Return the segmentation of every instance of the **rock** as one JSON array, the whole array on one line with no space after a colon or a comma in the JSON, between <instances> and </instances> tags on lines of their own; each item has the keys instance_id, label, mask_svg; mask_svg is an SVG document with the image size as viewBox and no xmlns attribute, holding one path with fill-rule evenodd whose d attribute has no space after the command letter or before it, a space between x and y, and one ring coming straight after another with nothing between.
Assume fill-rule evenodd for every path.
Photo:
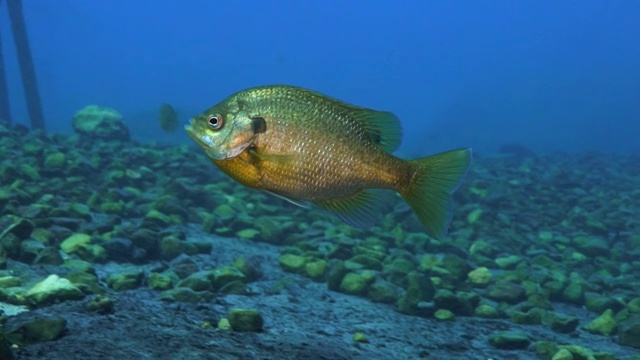
<instances>
[{"instance_id":1,"label":"rock","mask_svg":"<svg viewBox=\"0 0 640 360\"><path fill-rule=\"evenodd\" d=\"M50 171L56 171L60 170L64 167L66 160L65 154L60 152L55 152L48 155L45 160L43 166L45 170Z\"/></svg>"},{"instance_id":2,"label":"rock","mask_svg":"<svg viewBox=\"0 0 640 360\"><path fill-rule=\"evenodd\" d=\"M329 262L329 269L327 283L328 290L339 291L341 282L343 278L348 272L344 263L344 261L335 259Z\"/></svg>"},{"instance_id":3,"label":"rock","mask_svg":"<svg viewBox=\"0 0 640 360\"><path fill-rule=\"evenodd\" d=\"M491 306L486 304L482 304L477 307L474 311L475 316L482 318L490 318L488 319L496 318L499 316L498 312L495 308Z\"/></svg>"},{"instance_id":4,"label":"rock","mask_svg":"<svg viewBox=\"0 0 640 360\"><path fill-rule=\"evenodd\" d=\"M445 309L439 309L434 313L434 317L438 320L445 321L454 320L455 316L453 312L449 310Z\"/></svg>"},{"instance_id":5,"label":"rock","mask_svg":"<svg viewBox=\"0 0 640 360\"><path fill-rule=\"evenodd\" d=\"M625 320L621 321L618 325L618 341L620 344L640 349L640 315L633 315Z\"/></svg>"},{"instance_id":6,"label":"rock","mask_svg":"<svg viewBox=\"0 0 640 360\"><path fill-rule=\"evenodd\" d=\"M504 301L508 303L517 303L525 298L525 290L522 286L515 283L510 282L506 281L498 281L490 287L485 295L489 298L498 301Z\"/></svg>"},{"instance_id":7,"label":"rock","mask_svg":"<svg viewBox=\"0 0 640 360\"><path fill-rule=\"evenodd\" d=\"M258 259L254 257L249 259L239 258L234 258L231 265L242 273L246 277L246 281L249 282L257 280L262 277L263 273L260 267L260 263Z\"/></svg>"},{"instance_id":8,"label":"rock","mask_svg":"<svg viewBox=\"0 0 640 360\"><path fill-rule=\"evenodd\" d=\"M101 246L96 244L89 244L80 246L79 246L75 252L79 257L91 263L101 263L107 260L107 253L105 249Z\"/></svg>"},{"instance_id":9,"label":"rock","mask_svg":"<svg viewBox=\"0 0 640 360\"><path fill-rule=\"evenodd\" d=\"M282 268L286 271L295 273L299 273L303 271L305 267L306 261L304 257L298 255L290 254L284 254L279 257L279 263Z\"/></svg>"},{"instance_id":10,"label":"rock","mask_svg":"<svg viewBox=\"0 0 640 360\"><path fill-rule=\"evenodd\" d=\"M209 278L213 285L215 290L229 293L232 287L238 290L238 286L240 289L244 289L246 277L241 271L234 267L224 267L219 269L215 269L209 273Z\"/></svg>"},{"instance_id":11,"label":"rock","mask_svg":"<svg viewBox=\"0 0 640 360\"><path fill-rule=\"evenodd\" d=\"M456 255L447 254L442 258L440 266L445 269L454 276L457 280L465 280L472 268L468 262Z\"/></svg>"},{"instance_id":12,"label":"rock","mask_svg":"<svg viewBox=\"0 0 640 360\"><path fill-rule=\"evenodd\" d=\"M473 224L477 222L480 218L483 212L483 210L479 208L477 209L475 209L468 214L467 217L467 221L469 224Z\"/></svg>"},{"instance_id":13,"label":"rock","mask_svg":"<svg viewBox=\"0 0 640 360\"><path fill-rule=\"evenodd\" d=\"M634 314L640 314L640 297L636 297L627 303L626 307L628 312Z\"/></svg>"},{"instance_id":14,"label":"rock","mask_svg":"<svg viewBox=\"0 0 640 360\"><path fill-rule=\"evenodd\" d=\"M36 259L38 255L45 247L45 245L39 241L31 239L26 239L20 243L20 249L19 254L20 252L19 261L26 263L32 263Z\"/></svg>"},{"instance_id":15,"label":"rock","mask_svg":"<svg viewBox=\"0 0 640 360\"><path fill-rule=\"evenodd\" d=\"M525 333L512 331L506 331L495 334L489 338L489 344L499 349L514 350L520 350L525 349L529 346L530 342L529 338Z\"/></svg>"},{"instance_id":16,"label":"rock","mask_svg":"<svg viewBox=\"0 0 640 360\"><path fill-rule=\"evenodd\" d=\"M85 272L73 271L64 276L67 279L75 286L79 288L83 293L87 294L91 294L104 292L103 288L100 284L97 277L93 274Z\"/></svg>"},{"instance_id":17,"label":"rock","mask_svg":"<svg viewBox=\"0 0 640 360\"><path fill-rule=\"evenodd\" d=\"M590 257L603 256L608 256L610 250L610 246L604 239L596 237L585 235L577 235L572 240L573 245L582 253Z\"/></svg>"},{"instance_id":18,"label":"rock","mask_svg":"<svg viewBox=\"0 0 640 360\"><path fill-rule=\"evenodd\" d=\"M369 341L364 333L360 332L356 332L353 336L353 341L357 343L369 343Z\"/></svg>"},{"instance_id":19,"label":"rock","mask_svg":"<svg viewBox=\"0 0 640 360\"><path fill-rule=\"evenodd\" d=\"M0 288L3 288L16 287L21 285L21 280L19 277L11 276L2 276L4 277L0 277Z\"/></svg>"},{"instance_id":20,"label":"rock","mask_svg":"<svg viewBox=\"0 0 640 360\"><path fill-rule=\"evenodd\" d=\"M29 238L34 228L34 224L29 220L13 215L9 214L1 217L0 220L0 243L2 243L5 236L9 234L13 235L19 240L24 240Z\"/></svg>"},{"instance_id":21,"label":"rock","mask_svg":"<svg viewBox=\"0 0 640 360\"><path fill-rule=\"evenodd\" d=\"M611 309L607 309L607 310L584 327L584 329L591 333L605 335L609 335L613 333L616 327L616 322L613 311Z\"/></svg>"},{"instance_id":22,"label":"rock","mask_svg":"<svg viewBox=\"0 0 640 360\"><path fill-rule=\"evenodd\" d=\"M183 248L181 240L174 236L166 236L162 238L160 245L160 254L162 258L166 260L170 260L175 258L183 252Z\"/></svg>"},{"instance_id":23,"label":"rock","mask_svg":"<svg viewBox=\"0 0 640 360\"><path fill-rule=\"evenodd\" d=\"M239 309L237 308L230 311L227 317L231 326L234 331L247 332L258 332L262 331L264 321L262 317L256 310L248 309Z\"/></svg>"},{"instance_id":24,"label":"rock","mask_svg":"<svg viewBox=\"0 0 640 360\"><path fill-rule=\"evenodd\" d=\"M195 303L203 301L209 301L213 298L213 294L207 291L197 292L189 288L181 287L175 287L177 288L170 289L163 292L158 298L164 301L175 302Z\"/></svg>"},{"instance_id":25,"label":"rock","mask_svg":"<svg viewBox=\"0 0 640 360\"><path fill-rule=\"evenodd\" d=\"M150 209L146 214L143 221L143 228L157 229L157 230L165 228L173 224L172 218L168 216L155 209Z\"/></svg>"},{"instance_id":26,"label":"rock","mask_svg":"<svg viewBox=\"0 0 640 360\"><path fill-rule=\"evenodd\" d=\"M64 261L57 247L49 246L44 247L46 248L41 249L38 253L36 257L33 261L33 264L38 265L60 265L64 263Z\"/></svg>"},{"instance_id":27,"label":"rock","mask_svg":"<svg viewBox=\"0 0 640 360\"><path fill-rule=\"evenodd\" d=\"M433 299L433 300L437 308L449 310L457 315L465 316L469 316L473 314L473 306L470 301L461 297L456 296L452 291L444 289L437 290Z\"/></svg>"},{"instance_id":28,"label":"rock","mask_svg":"<svg viewBox=\"0 0 640 360\"><path fill-rule=\"evenodd\" d=\"M397 310L402 313L409 314L414 314L416 311L419 303L425 301L431 301L433 298L436 292L435 288L431 279L425 275L415 271L407 274L407 285L405 293L397 302Z\"/></svg>"},{"instance_id":29,"label":"rock","mask_svg":"<svg viewBox=\"0 0 640 360\"><path fill-rule=\"evenodd\" d=\"M377 280L367 289L367 297L375 302L387 303L389 304L393 303L398 300L398 295L397 288L389 282L382 280Z\"/></svg>"},{"instance_id":30,"label":"rock","mask_svg":"<svg viewBox=\"0 0 640 360\"><path fill-rule=\"evenodd\" d=\"M79 247L90 244L91 240L91 236L87 234L79 233L74 233L74 234L65 239L60 245L62 251L68 254L72 254L78 251Z\"/></svg>"},{"instance_id":31,"label":"rock","mask_svg":"<svg viewBox=\"0 0 640 360\"><path fill-rule=\"evenodd\" d=\"M573 354L567 349L566 348L562 348L556 352L551 359L552 360L573 360L574 358Z\"/></svg>"},{"instance_id":32,"label":"rock","mask_svg":"<svg viewBox=\"0 0 640 360\"><path fill-rule=\"evenodd\" d=\"M322 259L320 260L312 261L305 264L305 274L311 278L318 281L322 280L325 276L329 268L329 265L327 261Z\"/></svg>"},{"instance_id":33,"label":"rock","mask_svg":"<svg viewBox=\"0 0 640 360\"><path fill-rule=\"evenodd\" d=\"M340 285L340 290L345 293L353 295L360 295L364 293L367 289L368 284L365 278L359 274L350 272L345 275Z\"/></svg>"},{"instance_id":34,"label":"rock","mask_svg":"<svg viewBox=\"0 0 640 360\"><path fill-rule=\"evenodd\" d=\"M228 319L226 318L222 318L218 321L217 328L220 330L226 331L231 330L231 325Z\"/></svg>"},{"instance_id":35,"label":"rock","mask_svg":"<svg viewBox=\"0 0 640 360\"><path fill-rule=\"evenodd\" d=\"M32 300L37 304L45 304L58 301L76 300L85 297L82 291L71 283L68 279L60 278L58 275L52 274L42 281L36 284L24 294L26 297Z\"/></svg>"},{"instance_id":36,"label":"rock","mask_svg":"<svg viewBox=\"0 0 640 360\"><path fill-rule=\"evenodd\" d=\"M500 268L505 269L514 269L517 265L523 259L519 256L515 255L509 255L511 256L504 257L500 257L495 259L495 262Z\"/></svg>"},{"instance_id":37,"label":"rock","mask_svg":"<svg viewBox=\"0 0 640 360\"><path fill-rule=\"evenodd\" d=\"M209 272L204 271L200 271L190 275L186 278L178 282L176 286L179 287L186 287L191 289L197 292L202 291L209 291L213 289L212 283L209 278Z\"/></svg>"},{"instance_id":38,"label":"rock","mask_svg":"<svg viewBox=\"0 0 640 360\"><path fill-rule=\"evenodd\" d=\"M260 235L260 231L255 229L249 228L245 229L243 229L236 232L236 236L243 239L250 239L248 240L254 239L259 233Z\"/></svg>"},{"instance_id":39,"label":"rock","mask_svg":"<svg viewBox=\"0 0 640 360\"><path fill-rule=\"evenodd\" d=\"M165 290L169 289L173 287L174 281L177 276L174 275L172 276L166 273L158 273L154 272L149 275L147 280L148 282L148 286L153 289L158 290Z\"/></svg>"},{"instance_id":40,"label":"rock","mask_svg":"<svg viewBox=\"0 0 640 360\"><path fill-rule=\"evenodd\" d=\"M551 317L550 322L551 329L556 332L563 333L570 333L574 331L579 324L579 319L576 317L557 313L553 313L549 316Z\"/></svg>"},{"instance_id":41,"label":"rock","mask_svg":"<svg viewBox=\"0 0 640 360\"><path fill-rule=\"evenodd\" d=\"M595 292L588 292L588 291L584 293L585 307L589 310L596 313L601 313L608 309L612 309L615 313L621 310L626 306L623 302L618 299L605 296Z\"/></svg>"},{"instance_id":42,"label":"rock","mask_svg":"<svg viewBox=\"0 0 640 360\"><path fill-rule=\"evenodd\" d=\"M101 314L108 314L113 312L114 304L113 300L107 296L101 295L97 295L86 304L86 309L92 312L95 312Z\"/></svg>"},{"instance_id":43,"label":"rock","mask_svg":"<svg viewBox=\"0 0 640 360\"><path fill-rule=\"evenodd\" d=\"M473 286L479 287L483 287L489 284L492 279L492 275L490 271L487 267L480 267L475 269L468 273L468 277L469 283Z\"/></svg>"},{"instance_id":44,"label":"rock","mask_svg":"<svg viewBox=\"0 0 640 360\"><path fill-rule=\"evenodd\" d=\"M573 282L568 285L564 290L562 294L562 300L576 305L581 306L584 304L584 289L583 285L579 283Z\"/></svg>"},{"instance_id":45,"label":"rock","mask_svg":"<svg viewBox=\"0 0 640 360\"><path fill-rule=\"evenodd\" d=\"M107 283L109 287L116 291L121 291L133 289L140 287L144 278L144 271L135 269L133 270L123 271L123 272L111 274L107 277Z\"/></svg>"},{"instance_id":46,"label":"rock","mask_svg":"<svg viewBox=\"0 0 640 360\"><path fill-rule=\"evenodd\" d=\"M5 335L10 342L21 345L25 345L54 340L62 336L67 324L66 320L62 318L54 318L36 317L14 329L9 331Z\"/></svg>"},{"instance_id":47,"label":"rock","mask_svg":"<svg viewBox=\"0 0 640 360\"><path fill-rule=\"evenodd\" d=\"M115 140L128 141L130 137L129 131L124 122L122 117L116 110L109 108L102 108L95 105L89 105L75 113L72 124L75 132L88 138L93 139Z\"/></svg>"}]
</instances>

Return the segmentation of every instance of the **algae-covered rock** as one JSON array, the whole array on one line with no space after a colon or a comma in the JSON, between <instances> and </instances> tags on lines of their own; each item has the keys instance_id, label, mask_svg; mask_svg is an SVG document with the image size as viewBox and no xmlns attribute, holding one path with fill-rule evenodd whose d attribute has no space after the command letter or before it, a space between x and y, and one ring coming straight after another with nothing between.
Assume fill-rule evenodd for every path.
<instances>
[{"instance_id":1,"label":"algae-covered rock","mask_svg":"<svg viewBox=\"0 0 640 360\"><path fill-rule=\"evenodd\" d=\"M472 267L468 262L456 255L448 254L443 257L441 261L441 267L445 269L454 276L457 280L464 280L467 276L467 274L471 271Z\"/></svg>"},{"instance_id":2,"label":"algae-covered rock","mask_svg":"<svg viewBox=\"0 0 640 360\"><path fill-rule=\"evenodd\" d=\"M158 290L166 290L172 288L174 283L177 276L175 275L171 276L170 274L164 273L160 273L152 272L148 277L148 286L153 289Z\"/></svg>"},{"instance_id":3,"label":"algae-covered rock","mask_svg":"<svg viewBox=\"0 0 640 360\"><path fill-rule=\"evenodd\" d=\"M573 245L582 253L586 255L591 257L600 256L606 256L609 254L610 248L609 244L602 238L585 235L578 235L572 239Z\"/></svg>"},{"instance_id":4,"label":"algae-covered rock","mask_svg":"<svg viewBox=\"0 0 640 360\"><path fill-rule=\"evenodd\" d=\"M162 238L160 245L160 254L162 258L166 260L170 260L175 258L183 252L183 242L175 236L166 236Z\"/></svg>"},{"instance_id":5,"label":"algae-covered rock","mask_svg":"<svg viewBox=\"0 0 640 360\"><path fill-rule=\"evenodd\" d=\"M584 327L587 331L595 334L608 335L612 334L615 330L616 326L616 320L613 312L611 309L607 309L607 310Z\"/></svg>"},{"instance_id":6,"label":"algae-covered rock","mask_svg":"<svg viewBox=\"0 0 640 360\"><path fill-rule=\"evenodd\" d=\"M214 269L210 274L210 278L212 282L215 289L219 291L230 292L239 292L236 290L240 290L244 289L246 277L240 270L234 267L222 267L224 268Z\"/></svg>"},{"instance_id":7,"label":"algae-covered rock","mask_svg":"<svg viewBox=\"0 0 640 360\"><path fill-rule=\"evenodd\" d=\"M160 300L171 302L176 302L195 303L203 301L209 301L214 295L210 292L206 291L196 292L190 288L182 287L177 287L162 292L162 293L159 297Z\"/></svg>"},{"instance_id":8,"label":"algae-covered rock","mask_svg":"<svg viewBox=\"0 0 640 360\"><path fill-rule=\"evenodd\" d=\"M232 330L231 325L228 319L226 318L222 318L218 321L217 327L220 331L221 330L225 331Z\"/></svg>"},{"instance_id":9,"label":"algae-covered rock","mask_svg":"<svg viewBox=\"0 0 640 360\"><path fill-rule=\"evenodd\" d=\"M436 290L430 278L420 273L414 271L408 274L407 275L407 285L405 293L397 302L397 310L402 313L409 314L413 314L416 312L418 304L423 301L431 301L435 294Z\"/></svg>"},{"instance_id":10,"label":"algae-covered rock","mask_svg":"<svg viewBox=\"0 0 640 360\"><path fill-rule=\"evenodd\" d=\"M16 287L21 285L21 280L19 277L11 276L3 276L1 277L0 278L0 288L3 288Z\"/></svg>"},{"instance_id":11,"label":"algae-covered rock","mask_svg":"<svg viewBox=\"0 0 640 360\"><path fill-rule=\"evenodd\" d=\"M582 284L574 282L569 284L564 290L562 294L562 300L576 305L581 306L584 304L584 288Z\"/></svg>"},{"instance_id":12,"label":"algae-covered rock","mask_svg":"<svg viewBox=\"0 0 640 360\"><path fill-rule=\"evenodd\" d=\"M492 275L490 271L487 267L479 267L468 273L468 279L470 284L477 287L483 287L489 284L492 279Z\"/></svg>"},{"instance_id":13,"label":"algae-covered rock","mask_svg":"<svg viewBox=\"0 0 640 360\"><path fill-rule=\"evenodd\" d=\"M618 325L618 341L620 344L640 349L640 315L633 315L628 318L622 321Z\"/></svg>"},{"instance_id":14,"label":"algae-covered rock","mask_svg":"<svg viewBox=\"0 0 640 360\"><path fill-rule=\"evenodd\" d=\"M64 153L59 152L55 152L48 155L45 159L43 166L45 170L50 171L54 171L61 170L64 166L66 161L66 157Z\"/></svg>"},{"instance_id":15,"label":"algae-covered rock","mask_svg":"<svg viewBox=\"0 0 640 360\"><path fill-rule=\"evenodd\" d=\"M25 345L55 340L61 336L67 324L66 320L62 318L53 318L37 317L19 326L18 328L8 331L5 335L10 342L21 345Z\"/></svg>"},{"instance_id":16,"label":"algae-covered rock","mask_svg":"<svg viewBox=\"0 0 640 360\"><path fill-rule=\"evenodd\" d=\"M75 113L72 124L76 133L94 139L115 140L128 141L130 137L129 131L125 124L121 115L114 109L108 108L104 108L94 105L89 105Z\"/></svg>"},{"instance_id":17,"label":"algae-covered rock","mask_svg":"<svg viewBox=\"0 0 640 360\"><path fill-rule=\"evenodd\" d=\"M434 314L434 316L437 320L446 321L454 320L455 319L455 315L452 311L445 309L438 309Z\"/></svg>"},{"instance_id":18,"label":"algae-covered rock","mask_svg":"<svg viewBox=\"0 0 640 360\"><path fill-rule=\"evenodd\" d=\"M504 301L510 303L517 303L525 298L525 290L521 285L514 283L506 281L498 281L490 287L485 295L489 298L498 301Z\"/></svg>"},{"instance_id":19,"label":"algae-covered rock","mask_svg":"<svg viewBox=\"0 0 640 360\"><path fill-rule=\"evenodd\" d=\"M367 289L368 284L367 280L361 274L353 273L347 273L342 280L340 286L340 290L345 293L353 295L360 295L364 293Z\"/></svg>"},{"instance_id":20,"label":"algae-covered rock","mask_svg":"<svg viewBox=\"0 0 640 360\"><path fill-rule=\"evenodd\" d=\"M290 272L298 273L303 271L305 267L306 261L304 257L298 255L292 254L284 254L279 257L279 263L283 270Z\"/></svg>"},{"instance_id":21,"label":"algae-covered rock","mask_svg":"<svg viewBox=\"0 0 640 360\"><path fill-rule=\"evenodd\" d=\"M365 334L361 332L355 332L353 336L353 341L357 343L369 343L369 341Z\"/></svg>"},{"instance_id":22,"label":"algae-covered rock","mask_svg":"<svg viewBox=\"0 0 640 360\"><path fill-rule=\"evenodd\" d=\"M113 300L107 296L103 295L97 295L86 304L85 306L87 310L101 314L107 314L113 312L114 304Z\"/></svg>"},{"instance_id":23,"label":"algae-covered rock","mask_svg":"<svg viewBox=\"0 0 640 360\"><path fill-rule=\"evenodd\" d=\"M516 265L522 261L521 257L517 255L509 255L511 256L501 257L495 259L495 262L500 268L505 269L512 269L516 267Z\"/></svg>"},{"instance_id":24,"label":"algae-covered rock","mask_svg":"<svg viewBox=\"0 0 640 360\"><path fill-rule=\"evenodd\" d=\"M42 281L36 284L24 294L26 297L32 300L37 304L44 304L59 301L63 301L80 299L84 297L83 292L77 287L72 284L68 279L60 278L58 275L52 274Z\"/></svg>"},{"instance_id":25,"label":"algae-covered rock","mask_svg":"<svg viewBox=\"0 0 640 360\"><path fill-rule=\"evenodd\" d=\"M561 333L570 333L574 331L579 324L579 320L577 317L558 313L552 313L550 319L550 325L552 330Z\"/></svg>"},{"instance_id":26,"label":"algae-covered rock","mask_svg":"<svg viewBox=\"0 0 640 360\"><path fill-rule=\"evenodd\" d=\"M144 278L144 271L135 269L137 270L131 270L125 271L118 273L109 274L107 278L107 283L109 287L116 291L121 291L133 289L137 288L141 285Z\"/></svg>"},{"instance_id":27,"label":"algae-covered rock","mask_svg":"<svg viewBox=\"0 0 640 360\"><path fill-rule=\"evenodd\" d=\"M526 334L521 332L511 331L505 331L492 335L489 340L489 344L499 349L505 349L512 350L525 349L530 345L530 340Z\"/></svg>"},{"instance_id":28,"label":"algae-covered rock","mask_svg":"<svg viewBox=\"0 0 640 360\"><path fill-rule=\"evenodd\" d=\"M200 291L207 291L212 290L212 284L209 277L209 273L205 271L200 271L190 275L186 278L178 282L176 286L179 287L184 287L189 288L197 292Z\"/></svg>"},{"instance_id":29,"label":"algae-covered rock","mask_svg":"<svg viewBox=\"0 0 640 360\"><path fill-rule=\"evenodd\" d=\"M91 236L87 234L79 233L75 233L63 240L60 247L62 251L68 254L72 254L76 252L83 246L90 244L91 240Z\"/></svg>"},{"instance_id":30,"label":"algae-covered rock","mask_svg":"<svg viewBox=\"0 0 640 360\"><path fill-rule=\"evenodd\" d=\"M64 277L69 280L72 284L80 289L83 293L88 294L98 293L105 292L103 288L100 284L97 277L93 274L85 272L78 271L74 271L65 275Z\"/></svg>"},{"instance_id":31,"label":"algae-covered rock","mask_svg":"<svg viewBox=\"0 0 640 360\"><path fill-rule=\"evenodd\" d=\"M398 294L397 287L390 283L386 281L382 280L377 280L368 288L367 293L368 298L375 302L387 303L391 304L398 300Z\"/></svg>"},{"instance_id":32,"label":"algae-covered rock","mask_svg":"<svg viewBox=\"0 0 640 360\"><path fill-rule=\"evenodd\" d=\"M490 319L493 318L497 318L499 315L498 311L493 307L489 305L485 304L480 304L474 311L474 315L481 318L486 318Z\"/></svg>"},{"instance_id":33,"label":"algae-covered rock","mask_svg":"<svg viewBox=\"0 0 640 360\"><path fill-rule=\"evenodd\" d=\"M234 331L247 332L258 332L262 331L264 321L261 315L256 310L250 309L239 309L237 308L230 311L227 317L231 326Z\"/></svg>"},{"instance_id":34,"label":"algae-covered rock","mask_svg":"<svg viewBox=\"0 0 640 360\"><path fill-rule=\"evenodd\" d=\"M305 274L311 278L315 280L322 280L326 274L329 268L329 265L327 261L322 259L320 260L312 261L305 264Z\"/></svg>"},{"instance_id":35,"label":"algae-covered rock","mask_svg":"<svg viewBox=\"0 0 640 360\"><path fill-rule=\"evenodd\" d=\"M341 283L343 278L348 272L344 261L340 260L333 259L329 264L329 269L327 283L328 290L339 291Z\"/></svg>"},{"instance_id":36,"label":"algae-covered rock","mask_svg":"<svg viewBox=\"0 0 640 360\"><path fill-rule=\"evenodd\" d=\"M574 360L574 356L573 355L569 350L565 348L561 348L555 353L551 359L552 360Z\"/></svg>"}]
</instances>

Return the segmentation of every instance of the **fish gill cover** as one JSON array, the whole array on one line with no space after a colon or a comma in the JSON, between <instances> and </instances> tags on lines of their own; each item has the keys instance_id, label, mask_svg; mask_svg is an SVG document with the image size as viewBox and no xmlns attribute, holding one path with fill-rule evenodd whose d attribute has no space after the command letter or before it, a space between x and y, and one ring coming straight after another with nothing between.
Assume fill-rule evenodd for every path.
<instances>
[{"instance_id":1,"label":"fish gill cover","mask_svg":"<svg viewBox=\"0 0 640 360\"><path fill-rule=\"evenodd\" d=\"M268 359L561 358L634 359L640 346L640 158L638 144L640 76L636 63L640 53L636 26L640 5L633 2L447 2L407 3L208 1L171 2L114 0L98 5L90 1L28 2L0 0L0 46L8 94L0 98L13 123L0 122L0 264L0 358L36 359L153 358L264 358ZM457 191L435 201L454 203L448 235L431 237L407 203L393 192L375 194L375 222L357 229L314 208L299 208L287 202L305 203L285 191L278 196L244 187L210 165L224 154L246 156L253 163L291 164L289 155L266 151L261 142L277 124L293 127L279 111L254 113L245 101L212 116L206 110L241 90L271 84L287 84L312 89L362 108L386 110L396 116L365 116L367 122L335 130L330 123L342 118L340 110L305 107L309 121L291 131L316 134L305 139L308 144L336 136L333 146L358 144L406 160L457 148L474 147L474 162ZM7 3L22 6L47 132L29 129L28 103L23 102L21 67L15 48ZM216 145L203 152L183 131L165 132L204 113L211 128L234 124L252 140L226 151L209 138L198 144ZM282 136L280 145L303 151L293 138ZM309 147L325 155L314 160L337 160L322 147ZM266 105L291 111L293 100ZM351 207L334 203L333 209L350 216ZM399 132L395 122L401 123L404 136L398 151ZM322 185L322 178L310 177L308 183ZM459 176L467 162L456 162ZM347 133L360 131L357 143ZM315 129L329 129L320 137Z\"/></svg>"}]
</instances>

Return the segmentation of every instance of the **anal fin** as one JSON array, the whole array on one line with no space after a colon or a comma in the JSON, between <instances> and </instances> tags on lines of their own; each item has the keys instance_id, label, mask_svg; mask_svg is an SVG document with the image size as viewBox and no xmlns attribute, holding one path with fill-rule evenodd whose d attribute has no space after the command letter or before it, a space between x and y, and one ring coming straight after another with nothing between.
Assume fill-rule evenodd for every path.
<instances>
[{"instance_id":1,"label":"anal fin","mask_svg":"<svg viewBox=\"0 0 640 360\"><path fill-rule=\"evenodd\" d=\"M363 229L367 229L374 225L378 219L378 212L382 203L381 198L381 190L373 189L367 189L365 190L360 190L350 195L332 199L314 202L317 206L334 214L349 225Z\"/></svg>"}]
</instances>

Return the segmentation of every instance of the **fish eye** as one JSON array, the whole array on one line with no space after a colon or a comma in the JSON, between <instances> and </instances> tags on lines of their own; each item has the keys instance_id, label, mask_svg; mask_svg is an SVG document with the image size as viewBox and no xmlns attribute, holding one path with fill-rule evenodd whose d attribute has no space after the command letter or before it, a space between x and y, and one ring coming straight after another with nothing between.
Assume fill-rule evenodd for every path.
<instances>
[{"instance_id":1,"label":"fish eye","mask_svg":"<svg viewBox=\"0 0 640 360\"><path fill-rule=\"evenodd\" d=\"M223 124L223 118L215 115L212 115L208 117L208 124L210 128L214 130L218 130L222 128Z\"/></svg>"}]
</instances>

